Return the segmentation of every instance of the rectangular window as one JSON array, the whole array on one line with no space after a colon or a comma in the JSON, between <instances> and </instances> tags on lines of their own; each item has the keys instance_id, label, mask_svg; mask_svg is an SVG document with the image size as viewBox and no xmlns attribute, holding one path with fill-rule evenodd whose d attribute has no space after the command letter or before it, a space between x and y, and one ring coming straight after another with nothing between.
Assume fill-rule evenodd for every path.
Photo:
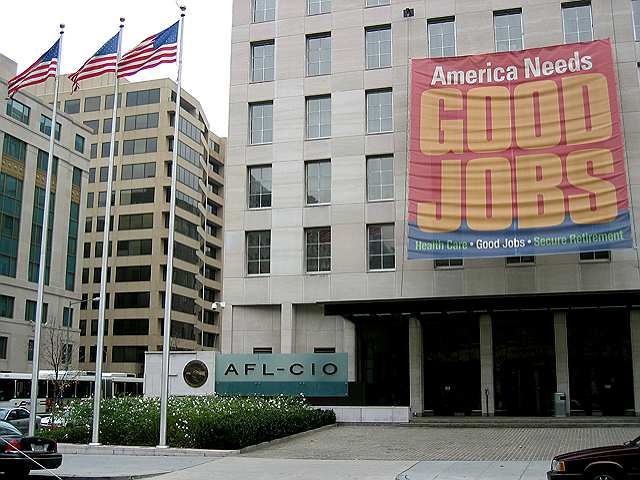
<instances>
[{"instance_id":1,"label":"rectangular window","mask_svg":"<svg viewBox=\"0 0 640 480\"><path fill-rule=\"evenodd\" d=\"M192 173L186 169L178 165L177 172L177 181L189 187L195 191L200 193L199 183L200 177ZM169 177L171 172L169 171Z\"/></svg>"},{"instance_id":2,"label":"rectangular window","mask_svg":"<svg viewBox=\"0 0 640 480\"><path fill-rule=\"evenodd\" d=\"M253 347L253 354L272 354L273 352L273 348L271 347Z\"/></svg>"},{"instance_id":3,"label":"rectangular window","mask_svg":"<svg viewBox=\"0 0 640 480\"><path fill-rule=\"evenodd\" d=\"M198 127L186 119L182 116L180 116L179 121L179 132L183 133L192 140L196 143L201 144L201 137L202 133ZM172 125L173 127L174 116L171 116Z\"/></svg>"},{"instance_id":4,"label":"rectangular window","mask_svg":"<svg viewBox=\"0 0 640 480\"><path fill-rule=\"evenodd\" d=\"M331 202L331 162L328 160L316 161L307 162L305 165L306 205L327 204Z\"/></svg>"},{"instance_id":5,"label":"rectangular window","mask_svg":"<svg viewBox=\"0 0 640 480\"><path fill-rule=\"evenodd\" d=\"M153 113L149 113L130 116L125 116L125 121L124 130L128 131L151 128L157 128L158 126L159 112L155 112Z\"/></svg>"},{"instance_id":6,"label":"rectangular window","mask_svg":"<svg viewBox=\"0 0 640 480\"><path fill-rule=\"evenodd\" d=\"M0 275L16 278L16 274L19 238L19 230L21 218L22 194L23 182L20 180L3 172L0 172ZM5 133L5 149L9 135Z\"/></svg>"},{"instance_id":7,"label":"rectangular window","mask_svg":"<svg viewBox=\"0 0 640 480\"><path fill-rule=\"evenodd\" d=\"M593 40L593 32L591 6L591 2L571 2L562 4L562 9L564 36L565 43L587 42Z\"/></svg>"},{"instance_id":8,"label":"rectangular window","mask_svg":"<svg viewBox=\"0 0 640 480\"><path fill-rule=\"evenodd\" d=\"M135 240L125 240L117 242L117 256L127 256L148 255L152 255L152 239L139 239Z\"/></svg>"},{"instance_id":9,"label":"rectangular window","mask_svg":"<svg viewBox=\"0 0 640 480\"><path fill-rule=\"evenodd\" d=\"M306 272L327 272L331 270L331 231L330 227L322 227L320 228L311 228L305 230Z\"/></svg>"},{"instance_id":10,"label":"rectangular window","mask_svg":"<svg viewBox=\"0 0 640 480\"><path fill-rule=\"evenodd\" d=\"M394 186L393 165L394 159L392 155L374 156L367 157L367 201L373 201L392 200L394 196Z\"/></svg>"},{"instance_id":11,"label":"rectangular window","mask_svg":"<svg viewBox=\"0 0 640 480\"><path fill-rule=\"evenodd\" d=\"M308 15L313 15L329 13L331 12L331 0L307 0L307 9Z\"/></svg>"},{"instance_id":12,"label":"rectangular window","mask_svg":"<svg viewBox=\"0 0 640 480\"><path fill-rule=\"evenodd\" d=\"M79 346L78 353L78 362L80 363L84 363L86 360L86 347L84 346Z\"/></svg>"},{"instance_id":13,"label":"rectangular window","mask_svg":"<svg viewBox=\"0 0 640 480\"><path fill-rule=\"evenodd\" d=\"M195 240L199 240L200 239L199 235L197 231L197 225L176 215L174 227L175 231ZM169 214L164 214L165 222L165 227L168 228L169 218Z\"/></svg>"},{"instance_id":14,"label":"rectangular window","mask_svg":"<svg viewBox=\"0 0 640 480\"><path fill-rule=\"evenodd\" d=\"M127 92L126 97L126 107L136 106L160 103L160 88L155 88L157 89L144 90L129 92Z\"/></svg>"},{"instance_id":15,"label":"rectangular window","mask_svg":"<svg viewBox=\"0 0 640 480\"><path fill-rule=\"evenodd\" d=\"M99 310L99 305L100 297L97 293L93 298L91 302L91 306L92 310ZM106 293L105 304L105 308L108 309L110 308L110 293ZM110 269L108 269L107 273L107 277L110 277ZM105 332L107 327L106 322L105 323Z\"/></svg>"},{"instance_id":16,"label":"rectangular window","mask_svg":"<svg viewBox=\"0 0 640 480\"><path fill-rule=\"evenodd\" d=\"M113 319L112 334L116 336L129 335L149 335L149 319L145 318L130 318L126 319Z\"/></svg>"},{"instance_id":17,"label":"rectangular window","mask_svg":"<svg viewBox=\"0 0 640 480\"><path fill-rule=\"evenodd\" d=\"M94 204L94 192L88 192L87 195L86 207L89 208L93 208Z\"/></svg>"},{"instance_id":18,"label":"rectangular window","mask_svg":"<svg viewBox=\"0 0 640 480\"><path fill-rule=\"evenodd\" d=\"M97 152L98 144L96 143L92 143L90 146L90 159L94 159L97 158Z\"/></svg>"},{"instance_id":19,"label":"rectangular window","mask_svg":"<svg viewBox=\"0 0 640 480\"><path fill-rule=\"evenodd\" d=\"M200 202L196 199L185 194L177 189L176 194L176 207L180 208L191 213L195 215L199 215L199 211L198 206ZM167 203L169 203L171 198L170 190L167 186L166 191L166 195Z\"/></svg>"},{"instance_id":20,"label":"rectangular window","mask_svg":"<svg viewBox=\"0 0 640 480\"><path fill-rule=\"evenodd\" d=\"M200 162L201 154L196 150L192 148L185 143L180 140L178 142L178 156L186 160L193 165L201 169ZM170 151L173 151L173 143L170 146Z\"/></svg>"},{"instance_id":21,"label":"rectangular window","mask_svg":"<svg viewBox=\"0 0 640 480\"><path fill-rule=\"evenodd\" d=\"M336 353L336 348L334 347L314 347L314 353L327 354L331 354Z\"/></svg>"},{"instance_id":22,"label":"rectangular window","mask_svg":"<svg viewBox=\"0 0 640 480\"><path fill-rule=\"evenodd\" d=\"M306 139L326 138L331 136L331 95L306 97Z\"/></svg>"},{"instance_id":23,"label":"rectangular window","mask_svg":"<svg viewBox=\"0 0 640 480\"><path fill-rule=\"evenodd\" d=\"M146 292L119 292L115 293L114 307L115 309L132 308L149 308L149 302L150 294L147 290Z\"/></svg>"},{"instance_id":24,"label":"rectangular window","mask_svg":"<svg viewBox=\"0 0 640 480\"><path fill-rule=\"evenodd\" d=\"M48 153L38 148L37 163L37 170L42 170L45 174L48 170ZM53 173L53 177L58 175L58 166L59 162L59 158L54 156L52 169Z\"/></svg>"},{"instance_id":25,"label":"rectangular window","mask_svg":"<svg viewBox=\"0 0 640 480\"><path fill-rule=\"evenodd\" d=\"M40 124L39 128L41 132L48 136L51 134L51 118L41 114ZM62 125L57 121L56 124L55 139L59 141L61 136L61 131Z\"/></svg>"},{"instance_id":26,"label":"rectangular window","mask_svg":"<svg viewBox=\"0 0 640 480\"><path fill-rule=\"evenodd\" d=\"M321 34L309 35L306 40L307 48L307 76L311 76L326 75L331 73L331 33L323 33Z\"/></svg>"},{"instance_id":27,"label":"rectangular window","mask_svg":"<svg viewBox=\"0 0 640 480\"><path fill-rule=\"evenodd\" d=\"M65 289L69 291L73 291L75 287L75 279L77 263L77 253L79 233L79 213L80 205L76 202L71 202L70 206L69 223L67 245L66 270L65 279Z\"/></svg>"},{"instance_id":28,"label":"rectangular window","mask_svg":"<svg viewBox=\"0 0 640 480\"><path fill-rule=\"evenodd\" d=\"M103 253L103 241L97 241L94 246L94 254L95 258L101 258ZM108 252L107 254L110 258L112 255L112 241L109 241L108 246Z\"/></svg>"},{"instance_id":29,"label":"rectangular window","mask_svg":"<svg viewBox=\"0 0 640 480\"><path fill-rule=\"evenodd\" d=\"M264 274L270 273L270 254L271 232L267 230L263 231L259 231L247 232L246 240L247 242L247 272L249 275Z\"/></svg>"},{"instance_id":30,"label":"rectangular window","mask_svg":"<svg viewBox=\"0 0 640 480\"><path fill-rule=\"evenodd\" d=\"M154 203L154 197L155 187L145 187L147 188L142 188L123 190L120 191L120 205L130 205L150 203Z\"/></svg>"},{"instance_id":31,"label":"rectangular window","mask_svg":"<svg viewBox=\"0 0 640 480\"><path fill-rule=\"evenodd\" d=\"M89 276L90 272L88 268L83 268L82 271L82 284L88 284L89 282Z\"/></svg>"},{"instance_id":32,"label":"rectangular window","mask_svg":"<svg viewBox=\"0 0 640 480\"><path fill-rule=\"evenodd\" d=\"M94 363L96 362L96 358L97 346L90 346L89 353L89 361L90 363ZM105 345L103 348L103 362L105 362L106 364L107 358L107 348Z\"/></svg>"},{"instance_id":33,"label":"rectangular window","mask_svg":"<svg viewBox=\"0 0 640 480\"><path fill-rule=\"evenodd\" d=\"M580 252L580 262L611 262L611 252L607 250L601 251Z\"/></svg>"},{"instance_id":34,"label":"rectangular window","mask_svg":"<svg viewBox=\"0 0 640 480\"><path fill-rule=\"evenodd\" d=\"M141 266L124 266L116 268L116 282L132 282L149 281L151 278L151 267L148 265L143 265Z\"/></svg>"},{"instance_id":35,"label":"rectangular window","mask_svg":"<svg viewBox=\"0 0 640 480\"><path fill-rule=\"evenodd\" d=\"M121 167L121 180L128 180L144 178L151 178L155 177L156 173L156 162L149 162L147 163L143 163L123 165Z\"/></svg>"},{"instance_id":36,"label":"rectangular window","mask_svg":"<svg viewBox=\"0 0 640 480\"><path fill-rule=\"evenodd\" d=\"M101 146L101 158L108 158L110 155L110 142L103 142ZM114 143L114 156L118 156L119 148L119 141L116 140Z\"/></svg>"},{"instance_id":37,"label":"rectangular window","mask_svg":"<svg viewBox=\"0 0 640 480\"><path fill-rule=\"evenodd\" d=\"M93 96L91 97L86 97L84 103L84 112L88 112L99 111L101 107L101 97L99 96Z\"/></svg>"},{"instance_id":38,"label":"rectangular window","mask_svg":"<svg viewBox=\"0 0 640 480\"><path fill-rule=\"evenodd\" d=\"M371 27L365 29L366 57L366 69L374 69L390 67L392 64L392 37L390 24L385 26Z\"/></svg>"},{"instance_id":39,"label":"rectangular window","mask_svg":"<svg viewBox=\"0 0 640 480\"><path fill-rule=\"evenodd\" d=\"M640 0L632 0L633 21L634 27L634 37L636 41L640 41Z\"/></svg>"},{"instance_id":40,"label":"rectangular window","mask_svg":"<svg viewBox=\"0 0 640 480\"><path fill-rule=\"evenodd\" d=\"M30 107L14 99L8 99L6 109L6 114L11 117L29 126L30 114Z\"/></svg>"},{"instance_id":41,"label":"rectangular window","mask_svg":"<svg viewBox=\"0 0 640 480\"><path fill-rule=\"evenodd\" d=\"M73 309L68 307L63 307L63 317L62 326L72 328L73 326Z\"/></svg>"},{"instance_id":42,"label":"rectangular window","mask_svg":"<svg viewBox=\"0 0 640 480\"><path fill-rule=\"evenodd\" d=\"M505 266L522 265L535 265L535 256L511 256L505 258Z\"/></svg>"},{"instance_id":43,"label":"rectangular window","mask_svg":"<svg viewBox=\"0 0 640 480\"><path fill-rule=\"evenodd\" d=\"M39 187L35 187L34 198L34 204L32 217L31 236L31 241L29 259L28 281L32 282L38 282L39 276L40 255L44 215L45 189ZM45 284L49 286L50 274L52 245L55 205L55 194L50 192L49 211L46 240L47 244L45 263Z\"/></svg>"},{"instance_id":44,"label":"rectangular window","mask_svg":"<svg viewBox=\"0 0 640 480\"><path fill-rule=\"evenodd\" d=\"M174 267L173 272L172 283L178 285L188 288L193 290L200 289L201 285L197 282L195 273L184 270ZM166 281L166 265L162 265L161 268L163 281Z\"/></svg>"},{"instance_id":45,"label":"rectangular window","mask_svg":"<svg viewBox=\"0 0 640 480\"><path fill-rule=\"evenodd\" d=\"M108 180L108 166L104 166L106 167L100 167L99 176L99 181L102 182L107 182ZM117 166L113 165L113 179L114 181L117 177Z\"/></svg>"},{"instance_id":46,"label":"rectangular window","mask_svg":"<svg viewBox=\"0 0 640 480\"><path fill-rule=\"evenodd\" d=\"M96 135L98 133L99 125L99 120L95 119L97 120L89 120L83 121L84 125L91 130L92 134Z\"/></svg>"},{"instance_id":47,"label":"rectangular window","mask_svg":"<svg viewBox=\"0 0 640 480\"><path fill-rule=\"evenodd\" d=\"M74 148L77 152L81 153L84 153L85 145L85 138L77 134L76 133L75 140Z\"/></svg>"},{"instance_id":48,"label":"rectangular window","mask_svg":"<svg viewBox=\"0 0 640 480\"><path fill-rule=\"evenodd\" d=\"M251 43L251 82L259 82L272 81L274 78L274 40L268 40L270 41L257 42Z\"/></svg>"},{"instance_id":49,"label":"rectangular window","mask_svg":"<svg viewBox=\"0 0 640 480\"><path fill-rule=\"evenodd\" d=\"M0 359L5 360L7 359L7 353L8 337L4 336L0 336Z\"/></svg>"},{"instance_id":50,"label":"rectangular window","mask_svg":"<svg viewBox=\"0 0 640 480\"><path fill-rule=\"evenodd\" d=\"M393 129L393 102L392 98L393 94L391 89L366 91L367 117L367 134L391 132Z\"/></svg>"},{"instance_id":51,"label":"rectangular window","mask_svg":"<svg viewBox=\"0 0 640 480\"><path fill-rule=\"evenodd\" d=\"M64 104L64 112L69 114L73 114L81 112L80 111L80 99L74 99L72 100L66 100Z\"/></svg>"},{"instance_id":52,"label":"rectangular window","mask_svg":"<svg viewBox=\"0 0 640 480\"><path fill-rule=\"evenodd\" d=\"M112 351L112 363L138 363L142 364L145 360L145 353L148 349L148 346L113 346Z\"/></svg>"},{"instance_id":53,"label":"rectangular window","mask_svg":"<svg viewBox=\"0 0 640 480\"><path fill-rule=\"evenodd\" d=\"M113 94L109 94L105 96L105 110L109 110L113 109L114 100L114 96ZM118 98L117 105L119 109L121 107L121 103L122 95L120 92L118 95Z\"/></svg>"},{"instance_id":54,"label":"rectangular window","mask_svg":"<svg viewBox=\"0 0 640 480\"><path fill-rule=\"evenodd\" d=\"M273 102L262 102L260 103L254 103L249 105L250 117L250 142L252 145L272 142L273 134Z\"/></svg>"},{"instance_id":55,"label":"rectangular window","mask_svg":"<svg viewBox=\"0 0 640 480\"><path fill-rule=\"evenodd\" d=\"M248 204L249 208L266 208L271 207L272 175L272 168L270 165L264 166L249 167L249 177L248 194L249 192Z\"/></svg>"},{"instance_id":56,"label":"rectangular window","mask_svg":"<svg viewBox=\"0 0 640 480\"><path fill-rule=\"evenodd\" d=\"M195 249L176 241L174 244L174 257L194 265L198 264L199 260L197 253ZM163 252L166 256L167 252L167 240L163 238Z\"/></svg>"},{"instance_id":57,"label":"rectangular window","mask_svg":"<svg viewBox=\"0 0 640 480\"><path fill-rule=\"evenodd\" d=\"M26 300L25 307L25 319L30 322L35 322L37 305L36 301ZM43 308L41 318L42 323L45 324L47 323L48 313L48 303L43 303Z\"/></svg>"},{"instance_id":58,"label":"rectangular window","mask_svg":"<svg viewBox=\"0 0 640 480\"><path fill-rule=\"evenodd\" d=\"M85 220L85 233L91 233L92 231L92 217L87 217Z\"/></svg>"},{"instance_id":59,"label":"rectangular window","mask_svg":"<svg viewBox=\"0 0 640 480\"><path fill-rule=\"evenodd\" d=\"M93 283L97 284L101 282L101 273L102 271L100 267L95 267L93 270ZM111 267L107 267L107 275L106 282L109 283L111 282Z\"/></svg>"},{"instance_id":60,"label":"rectangular window","mask_svg":"<svg viewBox=\"0 0 640 480\"><path fill-rule=\"evenodd\" d=\"M521 9L494 12L494 22L496 49L497 52L512 51L518 51L523 49L522 13Z\"/></svg>"},{"instance_id":61,"label":"rectangular window","mask_svg":"<svg viewBox=\"0 0 640 480\"><path fill-rule=\"evenodd\" d=\"M98 193L98 207L105 207L106 205L106 197L107 193L106 191L102 191ZM116 191L112 190L111 201L111 206L115 206L115 195Z\"/></svg>"},{"instance_id":62,"label":"rectangular window","mask_svg":"<svg viewBox=\"0 0 640 480\"><path fill-rule=\"evenodd\" d=\"M253 0L253 22L256 23L271 21L275 20L276 6L276 0Z\"/></svg>"},{"instance_id":63,"label":"rectangular window","mask_svg":"<svg viewBox=\"0 0 640 480\"><path fill-rule=\"evenodd\" d=\"M146 214L141 214L119 215L119 223L118 230L124 230L147 229L153 228L153 213L144 213Z\"/></svg>"},{"instance_id":64,"label":"rectangular window","mask_svg":"<svg viewBox=\"0 0 640 480\"><path fill-rule=\"evenodd\" d=\"M0 295L0 317L9 318L13 318L14 306L14 297L9 296L5 295Z\"/></svg>"},{"instance_id":65,"label":"rectangular window","mask_svg":"<svg viewBox=\"0 0 640 480\"><path fill-rule=\"evenodd\" d=\"M150 153L157 152L157 137L153 137L149 138L144 138L132 140L124 140L123 149L123 155L130 155Z\"/></svg>"},{"instance_id":66,"label":"rectangular window","mask_svg":"<svg viewBox=\"0 0 640 480\"><path fill-rule=\"evenodd\" d=\"M395 253L394 228L394 224L382 224L378 225L368 225L368 260L369 270L386 270L395 268Z\"/></svg>"},{"instance_id":67,"label":"rectangular window","mask_svg":"<svg viewBox=\"0 0 640 480\"><path fill-rule=\"evenodd\" d=\"M463 268L463 259L438 259L434 261L434 269L456 269Z\"/></svg>"},{"instance_id":68,"label":"rectangular window","mask_svg":"<svg viewBox=\"0 0 640 480\"><path fill-rule=\"evenodd\" d=\"M89 242L85 242L83 245L83 258L90 258L91 254L91 243Z\"/></svg>"},{"instance_id":69,"label":"rectangular window","mask_svg":"<svg viewBox=\"0 0 640 480\"><path fill-rule=\"evenodd\" d=\"M103 133L111 133L112 127L112 118L105 118L103 121ZM120 117L116 117L116 132L120 132Z\"/></svg>"},{"instance_id":70,"label":"rectangular window","mask_svg":"<svg viewBox=\"0 0 640 480\"><path fill-rule=\"evenodd\" d=\"M429 45L428 44L429 56L430 58L456 56L455 21L453 17L444 18L429 20L427 25Z\"/></svg>"}]
</instances>

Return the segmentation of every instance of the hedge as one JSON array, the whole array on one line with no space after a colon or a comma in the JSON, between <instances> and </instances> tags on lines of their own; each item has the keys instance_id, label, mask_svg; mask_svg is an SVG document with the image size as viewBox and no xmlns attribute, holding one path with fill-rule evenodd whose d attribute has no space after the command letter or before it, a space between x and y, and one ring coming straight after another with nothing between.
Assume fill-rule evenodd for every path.
<instances>
[{"instance_id":1,"label":"hedge","mask_svg":"<svg viewBox=\"0 0 640 480\"><path fill-rule=\"evenodd\" d=\"M331 410L313 410L302 397L246 397L214 396L170 397L168 405L167 439L169 446L181 448L237 449L327 425L335 423L335 413ZM159 398L121 397L101 401L100 430L100 440L102 444L132 446L154 446L158 444L159 434ZM64 427L42 432L43 436L59 442L85 444L90 442L91 434L93 400L76 400L67 405L61 413L66 422Z\"/></svg>"}]
</instances>

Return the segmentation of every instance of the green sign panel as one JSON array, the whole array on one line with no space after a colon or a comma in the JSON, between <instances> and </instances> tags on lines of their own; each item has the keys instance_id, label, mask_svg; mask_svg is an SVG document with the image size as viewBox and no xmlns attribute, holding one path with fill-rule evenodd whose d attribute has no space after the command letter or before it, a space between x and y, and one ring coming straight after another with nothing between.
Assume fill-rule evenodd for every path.
<instances>
[{"instance_id":1,"label":"green sign panel","mask_svg":"<svg viewBox=\"0 0 640 480\"><path fill-rule=\"evenodd\" d=\"M347 396L348 391L347 378L347 353L335 353L333 354L216 354L215 367L215 388L217 394L272 395L283 394L290 395L303 394L310 397Z\"/></svg>"}]
</instances>

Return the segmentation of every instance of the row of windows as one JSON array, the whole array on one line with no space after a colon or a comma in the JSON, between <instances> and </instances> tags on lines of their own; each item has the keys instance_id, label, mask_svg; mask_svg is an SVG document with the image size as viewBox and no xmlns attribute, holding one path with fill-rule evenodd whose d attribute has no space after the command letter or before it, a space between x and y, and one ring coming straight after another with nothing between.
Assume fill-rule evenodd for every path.
<instances>
[{"instance_id":1,"label":"row of windows","mask_svg":"<svg viewBox=\"0 0 640 480\"><path fill-rule=\"evenodd\" d=\"M116 282L132 282L149 281L151 278L151 265L142 265L140 266L124 266L116 268ZM100 283L101 279L101 268L93 268L93 283ZM82 274L82 283L85 284L89 283L89 275L90 269L84 267ZM107 272L107 282L111 282L111 267L108 267Z\"/></svg>"},{"instance_id":2,"label":"row of windows","mask_svg":"<svg viewBox=\"0 0 640 480\"><path fill-rule=\"evenodd\" d=\"M124 140L123 144L122 155L133 155L157 152L157 137L152 137L146 138ZM101 158L108 158L110 155L110 142L103 142L101 145ZM90 158L94 159L98 157L98 143L94 143L90 145ZM114 155L118 157L119 149L119 141L114 141Z\"/></svg>"},{"instance_id":3,"label":"row of windows","mask_svg":"<svg viewBox=\"0 0 640 480\"><path fill-rule=\"evenodd\" d=\"M144 90L129 92L126 95L126 107L160 103L160 88ZM100 111L102 107L102 100L101 96L92 96L84 98L84 112L89 112ZM81 103L81 99L71 99L64 102L64 112L70 114L75 114L80 112ZM113 108L113 95L105 95L104 109L109 110ZM119 93L118 98L118 107L120 107L121 101L121 96Z\"/></svg>"},{"instance_id":4,"label":"row of windows","mask_svg":"<svg viewBox=\"0 0 640 480\"><path fill-rule=\"evenodd\" d=\"M120 206L128 205L143 204L154 203L154 187L144 187L146 188L126 189L120 190ZM98 192L98 200L97 207L106 207L106 191ZM94 208L94 192L88 192L86 204L87 208ZM112 189L111 206L115 206L116 191Z\"/></svg>"},{"instance_id":5,"label":"row of windows","mask_svg":"<svg viewBox=\"0 0 640 480\"><path fill-rule=\"evenodd\" d=\"M127 256L150 255L152 254L152 239L135 239L133 240L119 240L117 244L116 256ZM103 241L96 241L94 249L94 254L95 258L101 258L103 249ZM85 242L83 248L83 258L91 258L91 242ZM112 242L109 240L108 251L108 257L112 256Z\"/></svg>"},{"instance_id":6,"label":"row of windows","mask_svg":"<svg viewBox=\"0 0 640 480\"><path fill-rule=\"evenodd\" d=\"M275 20L276 16L276 0L253 0L252 5L252 21L255 23L271 21ZM310 15L316 15L330 13L332 5L332 0L306 0L307 14ZM365 0L365 7L374 7L390 4L390 0Z\"/></svg>"},{"instance_id":7,"label":"row of windows","mask_svg":"<svg viewBox=\"0 0 640 480\"><path fill-rule=\"evenodd\" d=\"M9 318L14 318L14 308L15 298L7 295L0 295L0 317ZM25 300L25 320L33 322L36 316L36 301L30 300ZM63 307L62 324L63 327L73 327L73 310L68 307ZM42 319L45 324L48 318L48 303L43 303Z\"/></svg>"},{"instance_id":8,"label":"row of windows","mask_svg":"<svg viewBox=\"0 0 640 480\"><path fill-rule=\"evenodd\" d=\"M125 230L148 229L153 228L153 213L143 213L141 214L135 214L119 215L119 219L118 230ZM96 219L96 232L103 232L105 224L105 216L98 216ZM85 232L88 233L92 232L92 223L93 225L92 216L85 219ZM110 226L109 230L113 232L114 226L113 215L110 218Z\"/></svg>"},{"instance_id":9,"label":"row of windows","mask_svg":"<svg viewBox=\"0 0 640 480\"><path fill-rule=\"evenodd\" d=\"M145 352L148 351L148 346L112 346L112 357L111 361L114 363L144 363ZM86 346L79 346L78 361L83 364L87 361L86 356ZM94 363L96 360L96 346L90 346L89 351L89 362ZM107 348L105 345L103 352L103 362L107 361Z\"/></svg>"},{"instance_id":10,"label":"row of windows","mask_svg":"<svg viewBox=\"0 0 640 480\"><path fill-rule=\"evenodd\" d=\"M141 163L122 165L121 168L121 180L126 180L146 178L153 178L156 174L156 162L147 162L145 163ZM103 167L100 167L98 181L101 182L108 182L108 166ZM89 173L89 178L88 183L96 183L96 168L90 168ZM117 179L117 166L113 165L113 179Z\"/></svg>"}]
</instances>

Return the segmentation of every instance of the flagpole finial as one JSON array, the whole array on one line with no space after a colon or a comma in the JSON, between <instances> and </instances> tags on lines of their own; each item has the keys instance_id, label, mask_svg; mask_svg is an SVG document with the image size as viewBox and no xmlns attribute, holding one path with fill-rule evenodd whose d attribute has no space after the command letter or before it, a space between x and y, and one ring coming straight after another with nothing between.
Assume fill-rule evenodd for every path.
<instances>
[{"instance_id":1,"label":"flagpole finial","mask_svg":"<svg viewBox=\"0 0 640 480\"><path fill-rule=\"evenodd\" d=\"M184 6L179 6L180 9L182 13L181 12L181 17L184 17L185 16L186 6L182 5Z\"/></svg>"},{"instance_id":2,"label":"flagpole finial","mask_svg":"<svg viewBox=\"0 0 640 480\"><path fill-rule=\"evenodd\" d=\"M123 23L125 22L125 18L124 17L120 17L120 22Z\"/></svg>"},{"instance_id":3,"label":"flagpole finial","mask_svg":"<svg viewBox=\"0 0 640 480\"><path fill-rule=\"evenodd\" d=\"M61 32L61 34L64 33L65 24L61 23L59 26L61 30L60 34Z\"/></svg>"}]
</instances>

